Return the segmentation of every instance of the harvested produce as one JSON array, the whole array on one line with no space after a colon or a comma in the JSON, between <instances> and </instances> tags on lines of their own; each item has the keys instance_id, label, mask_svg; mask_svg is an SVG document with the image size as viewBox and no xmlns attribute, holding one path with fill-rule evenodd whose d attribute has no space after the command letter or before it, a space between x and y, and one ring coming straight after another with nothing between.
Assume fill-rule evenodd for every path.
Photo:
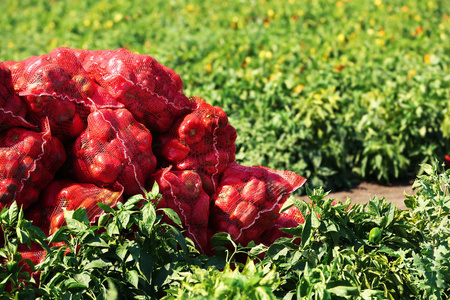
<instances>
[{"instance_id":1,"label":"harvested produce","mask_svg":"<svg viewBox=\"0 0 450 300\"><path fill-rule=\"evenodd\" d=\"M144 195L157 183L162 196L155 206L174 210L180 218L184 234L192 240L200 252L208 254L211 250L210 239L214 233L227 231L236 242L244 244L254 241L268 244L283 233L278 228L298 226L301 213L292 209L280 215L279 210L290 194L303 185L306 179L292 172L272 170L262 166L246 167L235 163L237 130L229 123L228 116L221 107L209 104L201 97L187 97L183 92L183 83L180 76L171 69L160 64L152 56L136 54L124 49L112 50L81 50L62 47L40 56L31 57L24 60L0 63L0 192L0 210L15 201L26 210L24 215L47 234L52 234L65 224L65 210L85 209L90 222L94 223L103 211L98 204L113 207L125 196ZM163 221L170 223L169 217Z\"/></svg>"}]
</instances>

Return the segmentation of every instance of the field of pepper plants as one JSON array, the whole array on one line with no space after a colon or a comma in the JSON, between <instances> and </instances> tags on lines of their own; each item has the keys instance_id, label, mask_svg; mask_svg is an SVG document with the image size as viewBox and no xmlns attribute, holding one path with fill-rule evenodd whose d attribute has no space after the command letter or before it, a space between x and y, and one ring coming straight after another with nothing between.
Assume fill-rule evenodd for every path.
<instances>
[{"instance_id":1,"label":"field of pepper plants","mask_svg":"<svg viewBox=\"0 0 450 300\"><path fill-rule=\"evenodd\" d=\"M450 152L450 3L446 1L233 1L44 1L0 2L4 16L0 21L3 44L0 54L0 299L419 299L447 299L450 292L449 164L440 163ZM368 199L364 206L330 199L326 191L347 188L364 179L387 183L415 176L414 195L405 195L406 210L399 210L387 199ZM294 196L307 193L310 201L302 201Z\"/></svg>"}]
</instances>

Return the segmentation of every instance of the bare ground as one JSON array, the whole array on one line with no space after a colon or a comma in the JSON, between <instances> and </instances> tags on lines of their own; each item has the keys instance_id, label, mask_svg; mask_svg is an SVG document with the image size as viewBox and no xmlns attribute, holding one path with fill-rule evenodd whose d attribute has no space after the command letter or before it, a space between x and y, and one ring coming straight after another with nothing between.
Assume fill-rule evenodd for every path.
<instances>
[{"instance_id":1,"label":"bare ground","mask_svg":"<svg viewBox=\"0 0 450 300\"><path fill-rule=\"evenodd\" d=\"M387 201L393 202L398 208L403 210L406 209L404 202L405 197L404 194L413 195L412 186L414 180L411 180L387 186L373 183L365 182L360 183L359 185L350 190L331 193L327 197L335 199L345 202L349 197L353 203L360 203L362 204L367 202L376 196L379 198L385 197ZM308 199L308 196L301 196L300 198L304 199Z\"/></svg>"}]
</instances>

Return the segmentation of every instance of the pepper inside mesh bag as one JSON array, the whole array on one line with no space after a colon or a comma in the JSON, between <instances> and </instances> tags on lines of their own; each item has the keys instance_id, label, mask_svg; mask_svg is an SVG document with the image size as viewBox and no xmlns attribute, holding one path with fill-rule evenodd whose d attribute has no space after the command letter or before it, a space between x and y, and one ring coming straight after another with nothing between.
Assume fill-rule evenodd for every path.
<instances>
[{"instance_id":1,"label":"pepper inside mesh bag","mask_svg":"<svg viewBox=\"0 0 450 300\"><path fill-rule=\"evenodd\" d=\"M103 211L96 203L104 203L114 208L118 201L122 201L122 194L123 188L117 185L112 189L101 188L93 184L85 183L79 183L69 180L58 180L52 182L42 193L39 202L28 208L25 212L25 217L33 221L33 225L39 226L46 234L52 234L58 229L65 224L64 210L75 210L81 207L85 208L89 220L94 223Z\"/></svg>"},{"instance_id":2,"label":"pepper inside mesh bag","mask_svg":"<svg viewBox=\"0 0 450 300\"><path fill-rule=\"evenodd\" d=\"M182 93L183 83L179 75L171 69L160 64L152 56L136 54L124 49L119 49L115 51L107 50L90 51L86 50L73 50L91 76L118 101L124 104L127 109L132 112L136 119L148 127L151 131L162 132L167 131L175 120L192 109L192 102Z\"/></svg>"},{"instance_id":3,"label":"pepper inside mesh bag","mask_svg":"<svg viewBox=\"0 0 450 300\"><path fill-rule=\"evenodd\" d=\"M25 118L27 111L27 107L25 103L21 100L15 91L13 86L11 74L10 70L0 61L0 131L8 128L15 127L35 128L36 126L27 121Z\"/></svg>"},{"instance_id":4,"label":"pepper inside mesh bag","mask_svg":"<svg viewBox=\"0 0 450 300\"><path fill-rule=\"evenodd\" d=\"M38 124L46 117L49 119L53 134L63 140L76 137L86 128L86 118L92 108L119 108L124 106L118 102L104 89L95 82L83 68L80 62L69 48L58 48L49 53L39 56L31 57L22 61L14 62L6 62L12 73L14 88L27 104L30 113L28 117Z\"/></svg>"},{"instance_id":5,"label":"pepper inside mesh bag","mask_svg":"<svg viewBox=\"0 0 450 300\"><path fill-rule=\"evenodd\" d=\"M237 136L236 131L233 126L228 123L228 118L225 112L219 107L214 107L207 103L202 98L193 98L196 104L196 108L190 113L185 115L177 120L168 132L158 136L155 151L161 159L161 165L172 165L175 170L195 170L200 173L203 179L205 191L212 195L217 187L218 179L231 162L235 160L236 147L235 142Z\"/></svg>"},{"instance_id":6,"label":"pepper inside mesh bag","mask_svg":"<svg viewBox=\"0 0 450 300\"><path fill-rule=\"evenodd\" d=\"M296 206L293 206L281 213L275 222L273 226L267 229L260 237L256 242L265 244L265 245L269 246L279 238L284 237L292 237L292 235L283 232L279 229L286 228L292 228L296 227L305 222L303 215ZM301 242L301 239L297 239L293 242ZM282 206L280 202L278 210L280 210Z\"/></svg>"},{"instance_id":7,"label":"pepper inside mesh bag","mask_svg":"<svg viewBox=\"0 0 450 300\"><path fill-rule=\"evenodd\" d=\"M235 241L244 245L251 241L256 241L263 232L274 225L279 216L279 203L283 203L290 194L304 184L306 179L290 171L277 171L264 167L257 166L249 167L243 166L233 161L222 176L218 188L214 197L210 221L211 226L215 232L228 232Z\"/></svg>"},{"instance_id":8,"label":"pepper inside mesh bag","mask_svg":"<svg viewBox=\"0 0 450 300\"><path fill-rule=\"evenodd\" d=\"M36 132L21 128L12 128L0 133L0 167L0 209L11 204L14 200L25 209L33 203L37 201L41 190L43 189L52 181L55 174L62 165L66 159L66 154L62 143L57 138L52 137L49 129L43 132Z\"/></svg>"},{"instance_id":9,"label":"pepper inside mesh bag","mask_svg":"<svg viewBox=\"0 0 450 300\"><path fill-rule=\"evenodd\" d=\"M123 186L125 195L133 195L145 192L145 180L154 172L156 165L156 159L152 151L152 134L143 124L139 123L129 111L125 109L112 110L108 108L92 112L87 119L88 124L87 128L77 139L73 147L73 161L77 177L77 181L91 183L101 186L107 187L117 183Z\"/></svg>"},{"instance_id":10,"label":"pepper inside mesh bag","mask_svg":"<svg viewBox=\"0 0 450 300\"><path fill-rule=\"evenodd\" d=\"M158 208L172 208L179 216L183 225L187 230L187 236L192 239L201 252L205 252L208 248L208 226L210 198L203 189L201 177L194 171L172 171L170 167L165 169L161 170L154 174L153 178L147 186L151 188L155 180L158 184L162 198L158 204ZM165 221L170 222L167 218Z\"/></svg>"}]
</instances>

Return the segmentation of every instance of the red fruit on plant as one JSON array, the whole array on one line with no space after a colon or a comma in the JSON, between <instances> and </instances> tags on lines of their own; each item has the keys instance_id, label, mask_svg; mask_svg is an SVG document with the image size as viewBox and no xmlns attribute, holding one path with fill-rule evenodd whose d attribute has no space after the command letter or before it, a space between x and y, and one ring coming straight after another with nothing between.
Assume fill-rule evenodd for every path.
<instances>
[{"instance_id":1,"label":"red fruit on plant","mask_svg":"<svg viewBox=\"0 0 450 300\"><path fill-rule=\"evenodd\" d=\"M242 191L241 190L241 195L242 199L246 201L254 204L258 206L260 206L264 205L266 196L266 186L264 182L254 177L252 177L252 179L246 183Z\"/></svg>"},{"instance_id":2,"label":"red fruit on plant","mask_svg":"<svg viewBox=\"0 0 450 300\"><path fill-rule=\"evenodd\" d=\"M186 145L182 143L177 139L172 139L165 145L164 146L162 155L167 159L172 162L178 162L186 158L190 150L189 146Z\"/></svg>"},{"instance_id":3,"label":"red fruit on plant","mask_svg":"<svg viewBox=\"0 0 450 300\"><path fill-rule=\"evenodd\" d=\"M200 119L194 114L192 113L185 116L181 122L178 128L178 134L181 140L185 142L186 144L191 145L200 142L205 134L205 128L202 123Z\"/></svg>"},{"instance_id":4,"label":"red fruit on plant","mask_svg":"<svg viewBox=\"0 0 450 300\"><path fill-rule=\"evenodd\" d=\"M241 201L236 207L233 212L230 216L230 221L237 220L239 225L244 228L249 226L255 222L255 217L257 216L258 212L257 208L253 205L252 204L245 201Z\"/></svg>"}]
</instances>

